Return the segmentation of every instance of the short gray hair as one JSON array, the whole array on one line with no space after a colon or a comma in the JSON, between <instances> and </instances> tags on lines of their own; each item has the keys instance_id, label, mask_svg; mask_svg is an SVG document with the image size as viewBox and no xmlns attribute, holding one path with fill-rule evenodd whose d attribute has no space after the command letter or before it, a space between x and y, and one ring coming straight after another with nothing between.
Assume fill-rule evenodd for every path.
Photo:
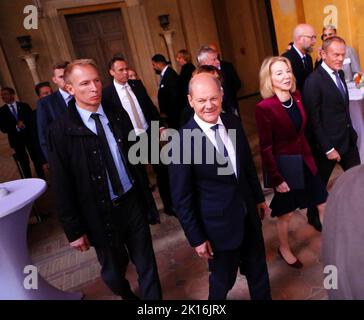
<instances>
[{"instance_id":1,"label":"short gray hair","mask_svg":"<svg viewBox=\"0 0 364 320\"><path fill-rule=\"evenodd\" d=\"M217 54L217 52L213 49L208 46L209 45L203 45L199 50L197 55L197 59L199 64L202 65L206 59L208 54L213 53Z\"/></svg>"}]
</instances>

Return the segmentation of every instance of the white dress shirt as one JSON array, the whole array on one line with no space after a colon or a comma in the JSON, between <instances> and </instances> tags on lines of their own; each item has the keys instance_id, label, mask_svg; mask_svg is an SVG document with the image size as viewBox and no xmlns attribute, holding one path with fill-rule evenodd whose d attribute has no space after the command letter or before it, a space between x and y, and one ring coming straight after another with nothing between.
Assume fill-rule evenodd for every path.
<instances>
[{"instance_id":1,"label":"white dress shirt","mask_svg":"<svg viewBox=\"0 0 364 320\"><path fill-rule=\"evenodd\" d=\"M148 130L149 127L141 108L137 99L133 91L128 83L126 83L122 85L118 83L114 80L113 82L120 100L123 107L128 114L131 121L135 130L135 133L138 135ZM135 105L144 130L137 130L137 126L129 100L126 94L125 90L129 90L128 91L133 100Z\"/></svg>"},{"instance_id":2,"label":"white dress shirt","mask_svg":"<svg viewBox=\"0 0 364 320\"><path fill-rule=\"evenodd\" d=\"M210 128L217 124L219 124L219 131L221 138L228 153L228 155L234 170L235 176L237 176L236 158L236 154L234 145L233 144L220 117L220 116L215 124L208 123L203 120L195 113L194 115L194 119L203 132L205 133L208 138L218 151L218 147L216 141L215 134L215 130Z\"/></svg>"}]
</instances>

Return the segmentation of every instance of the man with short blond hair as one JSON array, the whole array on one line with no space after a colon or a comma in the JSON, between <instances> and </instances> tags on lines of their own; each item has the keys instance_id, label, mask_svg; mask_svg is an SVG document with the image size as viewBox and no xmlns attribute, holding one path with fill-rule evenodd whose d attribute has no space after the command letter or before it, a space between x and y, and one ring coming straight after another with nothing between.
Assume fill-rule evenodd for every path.
<instances>
[{"instance_id":1,"label":"man with short blond hair","mask_svg":"<svg viewBox=\"0 0 364 320\"><path fill-rule=\"evenodd\" d=\"M87 251L91 245L95 247L96 253L101 266L101 276L110 289L116 294L127 300L134 300L138 299L131 289L128 281L125 277L129 259L135 264L139 279L139 289L142 299L162 299L161 290L148 222L157 223L158 217L153 198L149 190L145 173L140 165L131 165L128 159L128 151L132 144L128 140L129 129L124 126L125 114L105 103L101 105L102 86L95 62L89 59L75 60L66 67L64 74L67 90L76 98L69 103L67 111L50 126L49 133L49 160L52 173L52 184L55 190L56 202L60 219L71 247L81 251Z\"/></svg>"}]
</instances>

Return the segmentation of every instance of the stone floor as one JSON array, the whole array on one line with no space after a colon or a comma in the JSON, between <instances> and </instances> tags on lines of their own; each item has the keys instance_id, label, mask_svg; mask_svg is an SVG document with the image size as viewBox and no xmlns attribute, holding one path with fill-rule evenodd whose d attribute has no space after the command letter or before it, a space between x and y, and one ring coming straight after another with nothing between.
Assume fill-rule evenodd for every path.
<instances>
[{"instance_id":1,"label":"stone floor","mask_svg":"<svg viewBox=\"0 0 364 320\"><path fill-rule=\"evenodd\" d=\"M93 249L83 253L71 249L58 223L53 203L51 187L37 202L38 211L50 214L49 218L39 224L29 225L28 232L28 239L29 249L34 263L39 269L40 274L53 285L66 291L82 291L85 295L85 299L96 300L119 299L104 284L100 278L99 273L100 268ZM263 230L273 299L281 300L319 300L328 299L323 286L323 268L320 262L320 256L321 238L320 233L307 224L305 211L297 211L290 226L290 239L292 248L304 265L304 269L298 270L290 268L277 254L278 241L276 229L276 220L268 217L263 223ZM161 213L161 224L151 227L154 245L164 297L169 300L173 299L177 300L186 299L198 300L207 298L208 290L208 271L206 261L199 258L188 244L179 224L176 218L165 215L158 195L157 190L154 194ZM247 133L257 167L260 173L260 160L254 116L254 106L257 98L251 98L241 102L240 106L242 113L244 127ZM8 146L6 136L0 133L0 183L19 178L16 167L11 157L12 153ZM233 300L250 299L245 278L239 274L236 283L227 298ZM131 264L127 275L134 289L138 293L137 278L134 267ZM268 204L272 195L270 190L265 190ZM340 171L336 170L334 176L339 175Z\"/></svg>"}]
</instances>

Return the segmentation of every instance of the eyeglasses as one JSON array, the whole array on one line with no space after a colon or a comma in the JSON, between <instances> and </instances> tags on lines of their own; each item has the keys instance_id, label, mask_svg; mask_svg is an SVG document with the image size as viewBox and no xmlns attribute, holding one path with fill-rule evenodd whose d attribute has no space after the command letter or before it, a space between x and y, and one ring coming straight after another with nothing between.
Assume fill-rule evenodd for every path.
<instances>
[{"instance_id":1,"label":"eyeglasses","mask_svg":"<svg viewBox=\"0 0 364 320\"><path fill-rule=\"evenodd\" d=\"M317 38L317 36L315 35L310 36L308 35L301 35L301 37L307 37L311 39L312 40L316 40Z\"/></svg>"}]
</instances>

